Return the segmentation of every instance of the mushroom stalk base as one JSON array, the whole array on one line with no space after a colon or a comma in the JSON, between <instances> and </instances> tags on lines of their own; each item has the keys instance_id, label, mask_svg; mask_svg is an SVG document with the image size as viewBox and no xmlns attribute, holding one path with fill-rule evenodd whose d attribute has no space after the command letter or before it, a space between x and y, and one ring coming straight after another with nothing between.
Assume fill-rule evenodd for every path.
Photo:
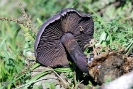
<instances>
[{"instance_id":1,"label":"mushroom stalk base","mask_svg":"<svg viewBox=\"0 0 133 89\"><path fill-rule=\"evenodd\" d=\"M68 51L72 59L81 71L88 73L89 70L87 64L86 60L87 60L86 56L85 56L77 42L74 38L74 36L70 33L66 33L61 37L61 41Z\"/></svg>"}]
</instances>

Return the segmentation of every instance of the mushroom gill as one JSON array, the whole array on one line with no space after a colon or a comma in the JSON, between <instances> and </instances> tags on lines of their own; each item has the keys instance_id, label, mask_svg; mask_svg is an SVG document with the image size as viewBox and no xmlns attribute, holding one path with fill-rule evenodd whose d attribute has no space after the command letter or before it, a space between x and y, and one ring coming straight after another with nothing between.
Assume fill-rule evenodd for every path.
<instances>
[{"instance_id":1,"label":"mushroom gill","mask_svg":"<svg viewBox=\"0 0 133 89\"><path fill-rule=\"evenodd\" d=\"M94 24L92 19L90 15L86 14L83 14L72 8L68 8L63 10L46 21L41 27L38 33L35 41L35 45L34 50L35 50L35 54L37 61L43 65L52 67L61 66L67 66L69 65L66 53L66 51L67 50L69 54L74 62L79 68L81 71L86 72L88 71L86 64L87 66L86 57L83 53L84 49L84 46L89 43L90 40L92 39L94 31ZM69 46L68 44L69 42ZM65 45L65 48L64 47ZM66 50L65 49L66 48Z\"/></svg>"}]
</instances>

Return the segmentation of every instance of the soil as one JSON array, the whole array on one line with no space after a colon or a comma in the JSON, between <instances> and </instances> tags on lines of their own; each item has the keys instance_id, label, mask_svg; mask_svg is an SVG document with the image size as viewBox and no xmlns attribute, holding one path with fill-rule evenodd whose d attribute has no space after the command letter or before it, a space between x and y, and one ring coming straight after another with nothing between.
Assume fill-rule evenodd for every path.
<instances>
[{"instance_id":1,"label":"soil","mask_svg":"<svg viewBox=\"0 0 133 89\"><path fill-rule=\"evenodd\" d=\"M90 75L94 80L96 82L100 84L102 84L106 82L108 81L106 80L110 80L111 81L121 76L122 75L132 71L133 69L133 57L131 56L126 56L125 54L121 53L113 52L107 53L104 52L100 54L104 56L100 57L99 56L94 58L93 62L89 64L90 69L89 73ZM104 55L105 54L107 55Z\"/></svg>"}]
</instances>

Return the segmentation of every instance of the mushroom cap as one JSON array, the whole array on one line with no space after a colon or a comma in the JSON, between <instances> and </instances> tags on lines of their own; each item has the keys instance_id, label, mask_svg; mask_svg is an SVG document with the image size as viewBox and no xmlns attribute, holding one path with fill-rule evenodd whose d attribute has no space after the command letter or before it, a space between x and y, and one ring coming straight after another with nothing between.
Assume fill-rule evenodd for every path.
<instances>
[{"instance_id":1,"label":"mushroom cap","mask_svg":"<svg viewBox=\"0 0 133 89\"><path fill-rule=\"evenodd\" d=\"M72 8L69 8L65 9L60 12L47 20L41 27L38 33L36 38L34 47L35 53L35 55L37 59L37 61L43 65L48 66L54 67L59 66L66 66L69 64L68 61L65 49L63 45L60 40L62 36L66 33L70 33L73 34L74 37L77 42L81 48L82 52L85 49L84 46L89 43L90 39L92 39L94 31L94 24L92 19L90 15L88 14L83 14Z\"/></svg>"}]
</instances>

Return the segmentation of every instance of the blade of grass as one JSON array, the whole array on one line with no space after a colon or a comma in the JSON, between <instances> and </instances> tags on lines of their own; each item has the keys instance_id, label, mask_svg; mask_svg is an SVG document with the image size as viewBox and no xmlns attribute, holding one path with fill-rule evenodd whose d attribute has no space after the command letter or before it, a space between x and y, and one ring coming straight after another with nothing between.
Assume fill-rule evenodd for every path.
<instances>
[{"instance_id":1,"label":"blade of grass","mask_svg":"<svg viewBox=\"0 0 133 89\"><path fill-rule=\"evenodd\" d=\"M36 80L43 76L52 72L53 71L48 70L50 71L44 71L35 76L26 82L27 83L23 85L16 88L17 89L23 88L24 89L28 89L28 88L31 84L42 80Z\"/></svg>"},{"instance_id":2,"label":"blade of grass","mask_svg":"<svg viewBox=\"0 0 133 89\"><path fill-rule=\"evenodd\" d=\"M54 71L62 73L63 72L67 72L65 73L70 72L71 72L73 71L69 68L57 68L55 69L54 70Z\"/></svg>"}]
</instances>

